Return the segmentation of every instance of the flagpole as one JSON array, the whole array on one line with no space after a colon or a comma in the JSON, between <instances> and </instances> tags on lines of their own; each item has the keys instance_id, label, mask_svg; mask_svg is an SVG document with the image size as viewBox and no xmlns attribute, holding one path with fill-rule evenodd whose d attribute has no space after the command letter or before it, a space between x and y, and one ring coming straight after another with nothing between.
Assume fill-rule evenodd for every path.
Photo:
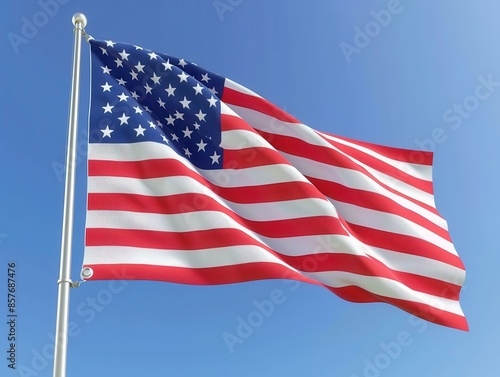
<instances>
[{"instance_id":1,"label":"flagpole","mask_svg":"<svg viewBox=\"0 0 500 377\"><path fill-rule=\"evenodd\" d=\"M58 296L55 343L53 377L66 377L66 371L67 347L68 335L69 299L69 293L72 283L70 276L71 272L71 262L73 227L74 209L74 201L77 141L78 117L79 91L80 71L81 42L84 28L87 22L85 15L81 13L77 13L73 15L72 20L74 27L74 45L72 79L68 127L68 134L66 158L66 169L63 216L60 268L60 276L58 282Z\"/></svg>"}]
</instances>

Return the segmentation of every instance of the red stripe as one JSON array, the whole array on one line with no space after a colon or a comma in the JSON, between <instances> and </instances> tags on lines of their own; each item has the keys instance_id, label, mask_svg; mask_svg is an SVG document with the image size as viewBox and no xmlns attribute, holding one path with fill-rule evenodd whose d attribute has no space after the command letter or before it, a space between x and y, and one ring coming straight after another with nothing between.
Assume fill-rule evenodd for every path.
<instances>
[{"instance_id":1,"label":"red stripe","mask_svg":"<svg viewBox=\"0 0 500 377\"><path fill-rule=\"evenodd\" d=\"M279 254L280 259L291 266L306 273L317 272L342 271L367 276L373 276L390 279L402 283L413 290L429 294L454 300L458 300L460 290L461 286L436 279L410 273L393 270L381 262L368 256L363 256L338 253L327 253L317 252L313 254L298 256L291 256Z\"/></svg>"},{"instance_id":2,"label":"red stripe","mask_svg":"<svg viewBox=\"0 0 500 377\"><path fill-rule=\"evenodd\" d=\"M464 270L463 264L458 256L452 254L442 249L430 242L414 237L378 230L349 223L348 226L349 232L368 245L380 248L413 255L420 256L440 261Z\"/></svg>"},{"instance_id":3,"label":"red stripe","mask_svg":"<svg viewBox=\"0 0 500 377\"><path fill-rule=\"evenodd\" d=\"M348 235L337 218L329 216L312 216L286 219L268 220L259 221L246 219L244 215L222 205L210 196L189 193L165 196L148 196L132 194L122 194L88 193L88 210L126 211L135 212L165 214L175 214L200 211L216 211L224 214L240 225L263 236L275 238L284 237L294 237L314 235L335 234Z\"/></svg>"},{"instance_id":4,"label":"red stripe","mask_svg":"<svg viewBox=\"0 0 500 377\"><path fill-rule=\"evenodd\" d=\"M274 149L263 147L250 146L247 140L242 138L241 143L233 147L239 149L225 149L223 157L223 169L240 169L259 166L263 166L277 164L282 164L289 165L289 163L279 152ZM245 121L239 117L225 114L221 114L221 127L222 131L242 130L253 133L258 139L261 136L249 125Z\"/></svg>"},{"instance_id":5,"label":"red stripe","mask_svg":"<svg viewBox=\"0 0 500 377\"><path fill-rule=\"evenodd\" d=\"M327 135L364 147L377 153L392 159L403 162L413 164L432 166L433 162L433 153L428 151L414 150L390 147L356 140L341 136L331 134L324 132L317 132L320 134ZM326 139L330 142L333 140Z\"/></svg>"},{"instance_id":6,"label":"red stripe","mask_svg":"<svg viewBox=\"0 0 500 377\"><path fill-rule=\"evenodd\" d=\"M257 134L256 130L252 127L243 119L241 117L228 114L221 114L220 118L221 122L221 132L236 130L245 130Z\"/></svg>"},{"instance_id":7,"label":"red stripe","mask_svg":"<svg viewBox=\"0 0 500 377\"><path fill-rule=\"evenodd\" d=\"M255 110L280 120L291 123L300 123L299 121L289 114L265 99L251 95L246 94L236 90L224 86L223 94L221 100L227 104L230 104Z\"/></svg>"},{"instance_id":8,"label":"red stripe","mask_svg":"<svg viewBox=\"0 0 500 377\"><path fill-rule=\"evenodd\" d=\"M151 280L187 284L206 285L225 284L267 279L291 279L324 286L345 300L358 303L377 302L386 302L431 322L467 331L469 327L464 317L434 308L430 306L410 301L389 298L373 294L361 288L352 286L339 288L329 287L295 272L282 265L271 263L258 262L206 268L189 268L165 266L129 264L97 265L88 264L83 267L92 267L93 273L91 280Z\"/></svg>"},{"instance_id":9,"label":"red stripe","mask_svg":"<svg viewBox=\"0 0 500 377\"><path fill-rule=\"evenodd\" d=\"M320 146L310 144L302 140L292 137L272 134L262 131L258 132L278 150L285 153L315 161L329 165L361 172L365 175L372 181L377 183L381 186L396 194L404 197L422 206L426 206L431 211L436 212L435 208L429 206L396 190L382 182L367 170L341 153L331 148ZM432 184L429 188L429 182L418 179L410 176L405 183L432 195ZM382 169L382 173L392 176L390 171ZM307 172L301 172L307 176Z\"/></svg>"},{"instance_id":10,"label":"red stripe","mask_svg":"<svg viewBox=\"0 0 500 377\"><path fill-rule=\"evenodd\" d=\"M433 186L431 181L426 180L415 177L363 151L361 151L353 147L342 144L329 139L324 138L324 140L347 155L371 167L376 170L409 184L433 195Z\"/></svg>"},{"instance_id":11,"label":"red stripe","mask_svg":"<svg viewBox=\"0 0 500 377\"><path fill-rule=\"evenodd\" d=\"M332 154L339 154L329 148L321 147L314 147L295 138L285 137L280 136L275 139L283 138L279 144L279 150L292 155L305 158L311 161L316 161L324 163L331 166L335 166L363 173L370 182L376 183L381 187L396 195L401 197L439 216L440 216L436 208L405 194L382 182L364 168L358 165L341 155L336 157ZM300 171L310 180L311 180L307 171ZM291 148L289 144L300 144L302 145ZM270 137L275 137L272 133ZM289 139L291 143L287 143ZM314 159L310 158L314 155ZM328 196L325 192L324 194Z\"/></svg>"},{"instance_id":12,"label":"red stripe","mask_svg":"<svg viewBox=\"0 0 500 377\"><path fill-rule=\"evenodd\" d=\"M180 162L174 159L154 159L156 160L136 161L112 161L90 160L88 168L88 175L91 177L103 176L104 177L124 177L141 179L158 178L180 176L185 176L195 180L209 189L219 196L230 201L237 203L257 203L270 202L308 198L314 198L325 199L324 195L308 182L287 182L246 187L234 187L226 188L215 185L209 182L200 175L187 168ZM221 175L231 173L221 171Z\"/></svg>"},{"instance_id":13,"label":"red stripe","mask_svg":"<svg viewBox=\"0 0 500 377\"><path fill-rule=\"evenodd\" d=\"M166 266L133 264L93 265L87 265L83 266L93 268L93 277L89 280L117 280L121 279L132 280L144 280L161 281L185 284L204 285L226 284L268 279L282 279L287 278L319 285L319 283L300 274L280 264L261 262L237 264L228 266L224 266L204 268L190 268Z\"/></svg>"},{"instance_id":14,"label":"red stripe","mask_svg":"<svg viewBox=\"0 0 500 377\"><path fill-rule=\"evenodd\" d=\"M307 178L324 194L328 197L336 201L353 204L358 206L375 210L394 214L403 217L431 231L450 242L451 240L448 231L442 228L420 214L404 207L393 200L381 194L352 188L346 187L337 183L310 177Z\"/></svg>"},{"instance_id":15,"label":"red stripe","mask_svg":"<svg viewBox=\"0 0 500 377\"><path fill-rule=\"evenodd\" d=\"M437 309L429 305L419 303L405 300L390 298L373 294L359 287L351 286L347 287L337 288L326 287L340 297L348 301L359 303L384 302L393 305L425 320L438 324L466 331L469 329L465 317L442 310Z\"/></svg>"},{"instance_id":16,"label":"red stripe","mask_svg":"<svg viewBox=\"0 0 500 377\"><path fill-rule=\"evenodd\" d=\"M326 254L321 252L328 250L320 249L318 250L305 250L301 252L314 254L293 257L274 253L281 259L295 268L308 272L326 271L330 270L347 271L369 276L380 276L400 281L412 288L432 294L437 294L436 289L441 290L444 283L437 280L391 270L379 261L370 258L345 254ZM237 233L242 240L238 244L250 243L259 246L264 246L242 232L227 229L227 235L220 229L213 232L205 230L201 231L179 233L151 231L136 231L134 240L127 239L132 230L124 230L110 229L106 231L101 229L88 228L87 238L89 246L105 242L102 238L107 237L106 245L113 246L132 246L165 249L167 244L171 248L179 238L185 237L189 233L197 243L192 245L190 249L210 248L206 244L206 240L215 237L227 238L231 241L226 245L217 246L230 246L236 241L231 235ZM89 210L104 210L147 211L153 213L163 213L167 214L192 212L188 206L184 207L180 204L192 202L189 194L166 197L148 197L126 194L113 195L107 194L89 194ZM259 222L244 220L224 208L212 199L207 197L203 210L217 210L225 213L239 223L252 231L270 237L276 237L281 232L283 237L288 236L292 232L296 234L311 231L325 234L332 231L332 222L327 219L315 218L270 222ZM141 241L141 237L148 239L151 243L144 247ZM337 223L337 233L343 230ZM184 243L181 248L189 247ZM162 238L161 242L153 239ZM458 289L453 291L458 295ZM119 244L113 243L118 239Z\"/></svg>"},{"instance_id":17,"label":"red stripe","mask_svg":"<svg viewBox=\"0 0 500 377\"><path fill-rule=\"evenodd\" d=\"M254 110L275 118L279 120L291 123L301 123L297 119L292 116L263 98L248 94L243 93L236 90L225 87L223 92L222 101L229 104ZM418 164L432 166L433 156L432 152L389 147L379 145L330 134L325 132L320 133L332 136L366 148L385 156L398 161L414 164Z\"/></svg>"},{"instance_id":18,"label":"red stripe","mask_svg":"<svg viewBox=\"0 0 500 377\"><path fill-rule=\"evenodd\" d=\"M244 148L236 150L225 149L223 156L223 169L242 169L261 166L266 166L278 164L287 165L291 165L280 153L275 150L263 147L251 147L249 148Z\"/></svg>"},{"instance_id":19,"label":"red stripe","mask_svg":"<svg viewBox=\"0 0 500 377\"><path fill-rule=\"evenodd\" d=\"M223 229L215 229L181 232L173 232L146 230L124 229L96 228L86 228L86 246L126 246L151 249L194 250L243 245L253 245L262 247L262 244L241 231L236 229L227 228Z\"/></svg>"}]
</instances>

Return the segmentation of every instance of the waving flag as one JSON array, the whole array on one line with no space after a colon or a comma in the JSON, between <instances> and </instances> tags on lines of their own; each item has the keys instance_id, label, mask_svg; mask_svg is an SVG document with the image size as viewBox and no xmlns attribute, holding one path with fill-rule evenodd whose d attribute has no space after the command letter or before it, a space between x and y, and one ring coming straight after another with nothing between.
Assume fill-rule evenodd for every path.
<instances>
[{"instance_id":1,"label":"waving flag","mask_svg":"<svg viewBox=\"0 0 500 377\"><path fill-rule=\"evenodd\" d=\"M92 60L92 92L90 116L88 183L88 205L83 276L88 280L117 278L118 274L134 279L196 284L221 284L263 279L291 279L322 285L344 299L355 302L386 302L435 323L466 330L467 324L459 303L459 294L466 273L448 234L447 224L435 208L431 178L432 153L391 148L357 141L314 130L241 85L201 68L191 62L123 43L91 40Z\"/></svg>"}]
</instances>

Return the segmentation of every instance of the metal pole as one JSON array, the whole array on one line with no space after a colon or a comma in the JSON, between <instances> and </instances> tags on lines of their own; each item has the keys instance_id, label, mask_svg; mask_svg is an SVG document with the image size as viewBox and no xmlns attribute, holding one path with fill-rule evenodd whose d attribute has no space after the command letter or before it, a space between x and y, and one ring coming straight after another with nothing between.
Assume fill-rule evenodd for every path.
<instances>
[{"instance_id":1,"label":"metal pole","mask_svg":"<svg viewBox=\"0 0 500 377\"><path fill-rule=\"evenodd\" d=\"M66 377L66 372L67 346L68 336L69 298L69 293L71 286L71 262L74 206L75 177L77 142L78 116L80 69L81 42L84 28L87 22L85 15L81 13L76 13L72 18L74 29L74 46L72 80L69 115L66 167L62 234L60 268L60 277L58 281L58 297L56 327L54 361L53 377Z\"/></svg>"}]
</instances>

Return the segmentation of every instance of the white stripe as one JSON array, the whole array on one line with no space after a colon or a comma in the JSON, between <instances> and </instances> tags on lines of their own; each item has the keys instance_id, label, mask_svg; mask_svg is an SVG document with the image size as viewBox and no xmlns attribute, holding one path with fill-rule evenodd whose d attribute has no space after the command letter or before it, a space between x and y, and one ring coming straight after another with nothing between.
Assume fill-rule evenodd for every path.
<instances>
[{"instance_id":1,"label":"white stripe","mask_svg":"<svg viewBox=\"0 0 500 377\"><path fill-rule=\"evenodd\" d=\"M89 160L120 161L141 161L151 159L173 159L183 163L186 168L203 176L212 183L221 187L237 187L254 186L277 183L290 182L309 182L300 172L291 165L281 164L253 167L242 169L205 170L193 168L187 160L176 153L169 147L158 143L146 142L142 143L122 144L89 144Z\"/></svg>"},{"instance_id":2,"label":"white stripe","mask_svg":"<svg viewBox=\"0 0 500 377\"><path fill-rule=\"evenodd\" d=\"M225 79L224 86L229 88L246 94L251 95L255 97L262 98L261 96L260 96L256 93L245 87L230 79L226 78Z\"/></svg>"},{"instance_id":3,"label":"white stripe","mask_svg":"<svg viewBox=\"0 0 500 377\"><path fill-rule=\"evenodd\" d=\"M262 221L268 221L316 216L330 216L338 219L338 214L333 204L326 199L310 198L258 203L236 203L215 195L210 189L192 178L184 176L172 177L145 179L141 179L125 177L88 177L88 190L89 194L93 193L132 194L157 197L184 194L200 194L212 199L225 208L230 210L249 220ZM204 197L199 197L197 203L199 207ZM182 208L189 208L184 202L178 205L186 205Z\"/></svg>"},{"instance_id":4,"label":"white stripe","mask_svg":"<svg viewBox=\"0 0 500 377\"><path fill-rule=\"evenodd\" d=\"M225 208L236 214L241 218L253 221L265 222L274 221L298 219L319 216L330 217L338 221L337 214L332 204L325 200L317 199L307 199L268 203L260 203L242 204L234 203L221 199L216 201ZM195 210L194 215L202 217L210 213L218 213L221 211L201 210ZM186 213L170 214L164 216L186 216ZM96 212L96 210L92 210L88 213ZM107 211L110 212L120 212L118 211ZM137 213L138 217L142 213ZM182 206L177 209L182 209Z\"/></svg>"},{"instance_id":5,"label":"white stripe","mask_svg":"<svg viewBox=\"0 0 500 377\"><path fill-rule=\"evenodd\" d=\"M221 147L228 150L238 150L246 148L257 147L263 147L275 150L266 140L256 133L252 131L248 130L231 130L222 132Z\"/></svg>"},{"instance_id":6,"label":"white stripe","mask_svg":"<svg viewBox=\"0 0 500 377\"><path fill-rule=\"evenodd\" d=\"M331 174L331 170L348 171L353 172L357 175L363 177L364 182L363 186L370 185L373 189L380 188L379 190L390 192L380 184L361 171L339 167L327 164L310 159L281 152L284 157L303 174L307 176L311 176L311 170L317 175L321 174L323 176ZM384 173L378 171L340 152L351 159L354 162L365 169L383 184L405 195L413 198L434 208L435 208L434 196L418 188ZM350 179L345 179L339 182L345 185L350 183ZM318 175L314 177L320 178ZM431 214L435 217L437 215Z\"/></svg>"},{"instance_id":7,"label":"white stripe","mask_svg":"<svg viewBox=\"0 0 500 377\"><path fill-rule=\"evenodd\" d=\"M379 160L384 162L396 168L401 171L406 173L416 178L432 182L432 166L414 163L399 161L380 154L375 151L360 145L336 137L332 135L317 131L320 134L326 138L333 141L333 142L349 146L372 156ZM418 153L421 151L416 151L414 152Z\"/></svg>"},{"instance_id":8,"label":"white stripe","mask_svg":"<svg viewBox=\"0 0 500 377\"><path fill-rule=\"evenodd\" d=\"M354 285L374 294L390 298L406 300L428 305L437 309L463 316L462 310L458 301L439 297L421 292L415 291L397 281L386 278L360 275L352 273L339 271L304 273L304 275L321 282L328 286L335 288L340 288Z\"/></svg>"},{"instance_id":9,"label":"white stripe","mask_svg":"<svg viewBox=\"0 0 500 377\"><path fill-rule=\"evenodd\" d=\"M242 169L208 170L199 169L199 171L207 180L216 185L222 187L245 187L288 182L309 182L295 167L285 164L276 164L274 165L253 167Z\"/></svg>"},{"instance_id":10,"label":"white stripe","mask_svg":"<svg viewBox=\"0 0 500 377\"><path fill-rule=\"evenodd\" d=\"M333 166L312 160L283 153L281 154L294 166L308 177L320 179L341 184L347 187L379 194L393 200L397 203L406 208L425 217L432 222L443 229L447 230L447 223L443 218L411 201L394 193L383 187L371 179L362 172L350 169ZM422 202L432 202L431 206L434 202L433 196L409 185L411 191L406 194Z\"/></svg>"},{"instance_id":11,"label":"white stripe","mask_svg":"<svg viewBox=\"0 0 500 377\"><path fill-rule=\"evenodd\" d=\"M232 106L233 110L253 127L259 129L272 133L285 136L290 136L305 141L310 144L321 146L334 150L343 155L359 166L365 169L377 179L386 185L391 187L396 190L407 195L411 195L416 190L421 191L420 200L423 202L434 207L434 199L432 195L418 189L413 186L390 175L384 173L373 168L354 158L348 154L341 151L318 135L318 133L306 125L283 122L253 110ZM413 170L399 161L399 165L404 166L406 169L399 169L405 172ZM391 165L397 168L400 168L394 161ZM306 171L299 169L303 174L308 175ZM282 152L285 156L289 155ZM293 165L293 161L289 159Z\"/></svg>"},{"instance_id":12,"label":"white stripe","mask_svg":"<svg viewBox=\"0 0 500 377\"><path fill-rule=\"evenodd\" d=\"M192 268L205 268L236 265L245 263L266 262L279 264L287 267L295 271L294 269L267 251L257 246L247 245L237 246L185 251L187 250L170 250L115 246L87 246L83 263L87 265L92 264L135 264Z\"/></svg>"},{"instance_id":13,"label":"white stripe","mask_svg":"<svg viewBox=\"0 0 500 377\"><path fill-rule=\"evenodd\" d=\"M248 235L260 243L282 254L292 256L309 256L320 264L321 260L317 253L337 253L371 257L377 259L393 270L411 273L446 281L455 284L461 284L465 277L465 271L431 259L399 253L367 246L355 238L341 235L307 236L275 239L259 235L240 225L224 213L215 211L203 211L170 215L139 213L122 211L104 211L90 210L87 215L87 229L96 228L146 230L174 232L184 232L214 229L237 229Z\"/></svg>"},{"instance_id":14,"label":"white stripe","mask_svg":"<svg viewBox=\"0 0 500 377\"><path fill-rule=\"evenodd\" d=\"M452 243L444 239L433 232L401 216L390 213L378 211L338 201L333 201L333 203L341 215L347 222L358 225L393 233L414 237L427 241L452 254L458 255Z\"/></svg>"},{"instance_id":15,"label":"white stripe","mask_svg":"<svg viewBox=\"0 0 500 377\"><path fill-rule=\"evenodd\" d=\"M155 142L145 141L146 142L130 143L89 143L88 150L89 160L129 161L142 161L152 159L172 159L184 161L188 161L186 159L180 156L168 145Z\"/></svg>"},{"instance_id":16,"label":"white stripe","mask_svg":"<svg viewBox=\"0 0 500 377\"><path fill-rule=\"evenodd\" d=\"M297 138L313 145L328 147L333 147L330 143L326 142L322 137L318 137L318 134L334 142L349 146L366 153L414 177L428 181L432 181L432 166L406 162L392 159L360 145L341 139L337 138L332 135L317 131L302 123L292 123L283 121L251 109L234 105L229 105L230 108L250 125L254 128L273 134Z\"/></svg>"},{"instance_id":17,"label":"white stripe","mask_svg":"<svg viewBox=\"0 0 500 377\"><path fill-rule=\"evenodd\" d=\"M428 277L461 286L465 279L465 270L434 259L382 249L374 247L366 247L365 249L370 256L375 258L393 270Z\"/></svg>"},{"instance_id":18,"label":"white stripe","mask_svg":"<svg viewBox=\"0 0 500 377\"><path fill-rule=\"evenodd\" d=\"M294 123L283 121L251 109L230 104L228 105L232 110L232 111L247 122L251 126L256 129L269 133L278 135L294 137L304 141L310 144L327 147L331 147L332 145L319 136L309 127L300 123Z\"/></svg>"}]
</instances>

